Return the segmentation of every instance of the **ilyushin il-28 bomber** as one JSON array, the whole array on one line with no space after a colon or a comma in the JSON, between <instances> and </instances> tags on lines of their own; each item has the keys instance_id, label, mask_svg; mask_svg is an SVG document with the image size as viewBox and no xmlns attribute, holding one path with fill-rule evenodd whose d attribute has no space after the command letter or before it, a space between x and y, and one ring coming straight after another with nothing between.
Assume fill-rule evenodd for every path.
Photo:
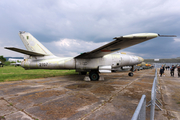
<instances>
[{"instance_id":1,"label":"ilyushin il-28 bomber","mask_svg":"<svg viewBox=\"0 0 180 120\"><path fill-rule=\"evenodd\" d=\"M35 38L29 33L28 32L20 31L19 34L20 37L27 50L25 50L13 47L5 47L5 49L7 49L11 50L25 54L24 61L21 62L21 66L26 70L31 69L75 69L77 73L78 72L84 75L88 73L89 71L89 77L92 81L96 81L99 80L99 73L101 73L112 72L114 68L115 69L125 66L132 66L131 72L127 75L132 76L133 76L133 66L142 62L143 58L136 56L127 55L123 54L115 53L117 54L110 54L112 53L123 49L134 45L151 39L160 36L159 34L153 33L144 33L132 34L113 38L115 39L115 40L89 52L86 52L74 57L58 57L54 55Z\"/></svg>"}]
</instances>

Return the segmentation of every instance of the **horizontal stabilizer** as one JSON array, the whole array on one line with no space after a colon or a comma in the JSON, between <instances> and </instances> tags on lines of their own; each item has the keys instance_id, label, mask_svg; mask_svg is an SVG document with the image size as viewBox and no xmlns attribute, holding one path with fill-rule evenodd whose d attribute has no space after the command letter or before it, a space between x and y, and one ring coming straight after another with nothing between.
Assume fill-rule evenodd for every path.
<instances>
[{"instance_id":1,"label":"horizontal stabilizer","mask_svg":"<svg viewBox=\"0 0 180 120\"><path fill-rule=\"evenodd\" d=\"M21 53L32 56L45 56L45 54L34 52L30 51L17 48L13 47L5 47L5 49L7 49Z\"/></svg>"}]
</instances>

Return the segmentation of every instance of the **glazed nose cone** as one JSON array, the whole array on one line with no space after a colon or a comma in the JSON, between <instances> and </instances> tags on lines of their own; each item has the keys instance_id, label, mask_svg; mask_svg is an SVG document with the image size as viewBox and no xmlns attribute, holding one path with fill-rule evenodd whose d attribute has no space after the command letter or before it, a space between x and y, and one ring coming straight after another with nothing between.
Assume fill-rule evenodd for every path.
<instances>
[{"instance_id":1,"label":"glazed nose cone","mask_svg":"<svg viewBox=\"0 0 180 120\"><path fill-rule=\"evenodd\" d=\"M138 57L139 61L142 62L145 60L141 57Z\"/></svg>"}]
</instances>

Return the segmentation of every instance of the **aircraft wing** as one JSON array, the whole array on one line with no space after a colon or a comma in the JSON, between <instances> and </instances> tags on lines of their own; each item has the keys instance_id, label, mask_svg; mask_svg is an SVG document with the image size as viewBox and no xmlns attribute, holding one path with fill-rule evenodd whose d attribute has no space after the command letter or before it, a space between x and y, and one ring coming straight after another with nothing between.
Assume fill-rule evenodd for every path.
<instances>
[{"instance_id":1,"label":"aircraft wing","mask_svg":"<svg viewBox=\"0 0 180 120\"><path fill-rule=\"evenodd\" d=\"M30 51L17 48L13 47L5 47L5 49L7 49L21 53L32 56L45 56L45 54L34 52Z\"/></svg>"},{"instance_id":2,"label":"aircraft wing","mask_svg":"<svg viewBox=\"0 0 180 120\"><path fill-rule=\"evenodd\" d=\"M81 59L90 58L94 58L103 57L105 55L109 54L113 52L118 51L123 49L134 45L148 40L159 36L161 35L154 33L137 33L139 34L134 34L122 36L113 38L114 40L115 38L115 40L96 49L91 51L92 52L83 53L75 57L76 58L83 58Z\"/></svg>"}]
</instances>

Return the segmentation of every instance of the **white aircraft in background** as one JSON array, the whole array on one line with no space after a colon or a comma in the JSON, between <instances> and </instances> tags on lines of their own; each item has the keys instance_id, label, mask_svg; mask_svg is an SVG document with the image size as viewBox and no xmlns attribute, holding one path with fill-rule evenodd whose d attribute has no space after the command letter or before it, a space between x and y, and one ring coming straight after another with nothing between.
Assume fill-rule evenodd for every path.
<instances>
[{"instance_id":1,"label":"white aircraft in background","mask_svg":"<svg viewBox=\"0 0 180 120\"><path fill-rule=\"evenodd\" d=\"M10 64L13 65L16 67L17 66L21 66L21 61L22 63L23 59L17 59L9 58L9 60L7 61L11 62L15 62Z\"/></svg>"},{"instance_id":2,"label":"white aircraft in background","mask_svg":"<svg viewBox=\"0 0 180 120\"><path fill-rule=\"evenodd\" d=\"M137 56L133 56L122 54L109 54L120 50L121 50L128 47L148 40L157 37L161 35L154 33L142 33L127 35L113 38L115 39L115 40L96 49L79 55L75 57L57 57L54 55L46 48L35 38L29 33L27 32L21 31L20 30L19 35L27 50L25 50L13 47L5 47L5 49L9 49L18 52L22 53L27 55L24 59L21 64L22 67L27 70L28 69L75 69L77 73L78 72L85 75L88 71L89 72L89 76L92 81L96 81L99 80L99 73L110 72L114 69L125 66L132 66L132 71L133 71L133 66L142 62L143 58ZM133 72L130 72L128 76L133 76Z\"/></svg>"}]
</instances>

